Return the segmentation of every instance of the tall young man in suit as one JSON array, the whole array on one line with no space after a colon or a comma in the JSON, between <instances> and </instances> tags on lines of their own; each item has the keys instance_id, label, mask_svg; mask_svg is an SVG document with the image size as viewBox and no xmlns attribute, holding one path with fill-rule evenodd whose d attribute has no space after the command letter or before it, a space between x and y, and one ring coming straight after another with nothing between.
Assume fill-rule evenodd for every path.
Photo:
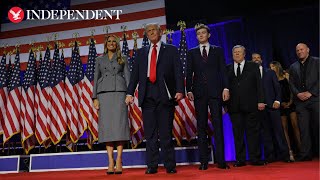
<instances>
[{"instance_id":1,"label":"tall young man in suit","mask_svg":"<svg viewBox=\"0 0 320 180\"><path fill-rule=\"evenodd\" d=\"M299 43L296 47L296 53L299 60L291 65L289 72L290 76L289 80L290 88L294 96L294 102L296 106L296 110L298 117L298 122L300 130L301 136L301 150L296 160L299 161L311 160L312 156L312 146L314 150L314 152L318 157L319 149L319 58L310 56L309 53L309 49L307 45L303 43ZM312 130L312 138L310 131L310 127ZM312 140L313 138L313 146L312 144Z\"/></svg>"},{"instance_id":2,"label":"tall young man in suit","mask_svg":"<svg viewBox=\"0 0 320 180\"><path fill-rule=\"evenodd\" d=\"M233 127L233 131L236 153L236 162L233 167L240 167L246 165L246 150L244 140L244 135L246 135L249 154L249 159L252 165L265 165L260 159L259 136L260 124L257 118L258 110L263 110L265 107L261 79L258 66L256 63L249 61L245 61L245 47L241 45L237 45L232 48L233 60L235 61L227 66L227 70L229 82L230 99L228 103L228 111L230 115Z\"/></svg>"},{"instance_id":3,"label":"tall young man in suit","mask_svg":"<svg viewBox=\"0 0 320 180\"><path fill-rule=\"evenodd\" d=\"M195 29L198 41L199 41L199 46L193 48L188 51L187 60L187 70L186 87L189 100L194 101L197 123L198 146L201 164L199 168L201 170L206 170L208 167L208 154L209 156L208 147L207 131L208 121L208 107L209 105L214 131L215 153L215 158L218 164L218 168L225 169L229 169L229 166L225 163L224 146L223 126L222 117L222 101L225 101L229 99L229 93L225 59L223 54L223 50L219 46L210 45L208 41L211 35L209 27L203 24L199 24Z\"/></svg>"},{"instance_id":4,"label":"tall young man in suit","mask_svg":"<svg viewBox=\"0 0 320 180\"><path fill-rule=\"evenodd\" d=\"M281 88L278 80L276 75L274 71L263 67L261 55L257 53L252 53L252 61L259 65L259 74L262 80L263 87L264 93L264 102L266 106L264 110L258 112L258 118L261 122L261 138L263 145L265 162L269 163L276 160L279 160L287 162L291 162L289 153L289 149L286 141L283 128L281 122L280 110L281 94Z\"/></svg>"},{"instance_id":5,"label":"tall young man in suit","mask_svg":"<svg viewBox=\"0 0 320 180\"><path fill-rule=\"evenodd\" d=\"M158 136L159 134L161 150L164 155L164 164L167 173L176 173L176 167L174 146L172 140L172 133L174 114L174 109L177 102L183 98L184 92L184 84L181 63L178 56L178 49L174 46L161 42L162 31L158 23L152 23L145 26L145 31L151 43L149 47L144 47L138 50L127 93L126 103L133 103L133 96L137 85L139 84L138 90L139 94L138 98L139 104L142 108L142 112L144 125L144 129L146 141L147 167L146 174L152 174L157 173L159 158Z\"/></svg>"}]
</instances>

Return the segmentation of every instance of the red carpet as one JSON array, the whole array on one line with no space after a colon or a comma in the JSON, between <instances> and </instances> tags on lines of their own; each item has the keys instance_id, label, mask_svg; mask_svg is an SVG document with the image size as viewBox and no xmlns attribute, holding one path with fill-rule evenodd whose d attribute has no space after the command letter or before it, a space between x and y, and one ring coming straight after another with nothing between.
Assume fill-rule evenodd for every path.
<instances>
[{"instance_id":1,"label":"red carpet","mask_svg":"<svg viewBox=\"0 0 320 180\"><path fill-rule=\"evenodd\" d=\"M69 171L57 172L41 172L10 174L0 175L0 180L12 180L16 179L22 180L30 179L37 180L35 179L48 180L63 180L65 179L72 180L91 179L89 180L110 179L136 180L153 179L179 180L177 179L185 180L208 179L214 180L215 179L221 179L225 180L232 179L251 179L255 180L266 179L280 179L315 180L319 179L319 159L306 162L286 163L280 162L272 163L266 166L257 167L248 165L244 167L237 168L233 168L230 162L231 169L225 170L218 169L215 165L210 165L209 169L205 171L198 171L198 165L178 166L177 168L178 174L166 174L163 167L159 168L159 173L152 175L145 175L144 173L145 169L124 169L123 174L121 175L106 175L104 170Z\"/></svg>"}]
</instances>

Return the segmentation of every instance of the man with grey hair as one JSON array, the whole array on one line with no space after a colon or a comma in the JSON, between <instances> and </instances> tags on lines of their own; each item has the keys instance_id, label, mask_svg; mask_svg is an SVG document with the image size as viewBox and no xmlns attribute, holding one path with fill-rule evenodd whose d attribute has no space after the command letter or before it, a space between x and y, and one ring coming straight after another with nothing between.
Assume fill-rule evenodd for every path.
<instances>
[{"instance_id":1,"label":"man with grey hair","mask_svg":"<svg viewBox=\"0 0 320 180\"><path fill-rule=\"evenodd\" d=\"M159 151L158 138L159 136L161 151L164 156L164 164L167 173L176 173L176 168L174 145L172 141L172 134L174 114L175 105L183 98L184 92L184 84L182 72L182 66L178 55L178 51L176 47L172 45L163 43L161 40L162 31L158 23L152 23L145 26L145 31L151 43L151 45L138 50L128 88L126 102L128 104L133 102L134 92L139 82L138 90L139 94L138 99L139 105L142 109L143 123L146 141L147 169L145 173L148 174L152 174L157 173L159 158Z\"/></svg>"},{"instance_id":2,"label":"man with grey hair","mask_svg":"<svg viewBox=\"0 0 320 180\"><path fill-rule=\"evenodd\" d=\"M246 149L244 141L244 135L246 135L249 154L249 159L252 165L265 165L265 163L260 160L259 131L259 122L257 119L258 110L264 110L265 106L264 101L264 97L258 64L251 61L245 61L245 47L241 45L237 45L232 48L233 60L235 61L227 66L227 71L229 83L230 99L228 103L228 111L230 115L233 126L233 131L236 154L236 163L232 166L237 167L246 166Z\"/></svg>"},{"instance_id":3,"label":"man with grey hair","mask_svg":"<svg viewBox=\"0 0 320 180\"><path fill-rule=\"evenodd\" d=\"M319 151L319 58L310 56L309 53L309 49L307 45L303 43L299 43L296 47L296 53L299 60L291 65L289 72L290 76L289 80L290 88L294 96L293 100L296 106L296 111L298 115L298 122L300 130L301 136L301 149L296 160L301 161L312 160L312 145L314 150L314 154L318 155ZM310 128L312 128L312 137L310 135ZM313 145L312 144L312 138L313 136Z\"/></svg>"}]
</instances>

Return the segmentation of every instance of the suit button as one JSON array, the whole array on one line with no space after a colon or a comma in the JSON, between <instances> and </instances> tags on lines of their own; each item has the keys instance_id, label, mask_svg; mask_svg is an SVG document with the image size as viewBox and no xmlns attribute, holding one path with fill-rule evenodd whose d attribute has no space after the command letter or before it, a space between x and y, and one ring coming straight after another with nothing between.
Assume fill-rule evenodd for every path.
<instances>
[{"instance_id":1,"label":"suit button","mask_svg":"<svg viewBox=\"0 0 320 180\"><path fill-rule=\"evenodd\" d=\"M112 68L115 69L115 67Z\"/></svg>"}]
</instances>

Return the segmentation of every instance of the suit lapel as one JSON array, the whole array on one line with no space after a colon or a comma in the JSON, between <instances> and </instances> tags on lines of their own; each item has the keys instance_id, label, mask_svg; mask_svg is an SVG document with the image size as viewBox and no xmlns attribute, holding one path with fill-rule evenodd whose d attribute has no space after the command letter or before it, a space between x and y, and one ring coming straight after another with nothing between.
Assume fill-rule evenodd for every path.
<instances>
[{"instance_id":1,"label":"suit lapel","mask_svg":"<svg viewBox=\"0 0 320 180\"><path fill-rule=\"evenodd\" d=\"M246 72L248 67L246 66L248 66L246 61L244 64L244 65L243 69L240 75L239 79L240 81ZM245 60L244 59L244 61L245 61Z\"/></svg>"},{"instance_id":2,"label":"suit lapel","mask_svg":"<svg viewBox=\"0 0 320 180\"><path fill-rule=\"evenodd\" d=\"M106 69L111 69L111 62L108 56L108 54L104 55L106 56L106 60L102 63L105 63L106 67Z\"/></svg>"},{"instance_id":3,"label":"suit lapel","mask_svg":"<svg viewBox=\"0 0 320 180\"><path fill-rule=\"evenodd\" d=\"M214 47L211 45L210 45L208 57L208 61L209 61L211 56L214 56Z\"/></svg>"},{"instance_id":4,"label":"suit lapel","mask_svg":"<svg viewBox=\"0 0 320 180\"><path fill-rule=\"evenodd\" d=\"M161 60L165 50L166 50L166 45L163 43L161 43L161 46L159 52L160 50L157 61L157 67L158 65Z\"/></svg>"},{"instance_id":5,"label":"suit lapel","mask_svg":"<svg viewBox=\"0 0 320 180\"><path fill-rule=\"evenodd\" d=\"M265 80L266 76L266 74L267 70L264 68L262 68L262 80ZM260 69L259 68L259 70L260 70ZM261 77L261 74L260 75Z\"/></svg>"},{"instance_id":6,"label":"suit lapel","mask_svg":"<svg viewBox=\"0 0 320 180\"><path fill-rule=\"evenodd\" d=\"M145 49L143 57L145 57L145 60L143 61L144 65L143 67L145 68L144 71L145 73L146 71L146 76L144 77L147 77L148 69L148 58L150 57L148 57L150 49L150 45L145 47L147 48Z\"/></svg>"},{"instance_id":7,"label":"suit lapel","mask_svg":"<svg viewBox=\"0 0 320 180\"><path fill-rule=\"evenodd\" d=\"M232 78L236 78L235 72L234 69L234 63L232 63L231 66L231 72L228 72L232 74Z\"/></svg>"}]
</instances>

